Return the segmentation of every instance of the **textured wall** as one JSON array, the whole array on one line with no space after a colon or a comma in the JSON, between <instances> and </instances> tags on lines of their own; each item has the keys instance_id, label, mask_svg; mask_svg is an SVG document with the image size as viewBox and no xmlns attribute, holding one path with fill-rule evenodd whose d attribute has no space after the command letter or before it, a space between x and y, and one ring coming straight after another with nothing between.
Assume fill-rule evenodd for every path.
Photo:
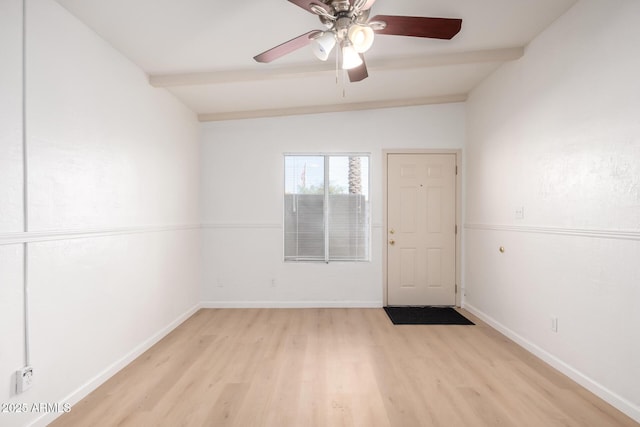
<instances>
[{"instance_id":1,"label":"textured wall","mask_svg":"<svg viewBox=\"0 0 640 427\"><path fill-rule=\"evenodd\" d=\"M308 305L373 306L382 304L382 150L397 148L434 148L457 149L463 147L465 136L464 104L442 105L355 112L209 123L204 125L202 168L203 172L202 195L203 214L204 274L203 300L213 305L301 306ZM368 263L283 263L283 231L284 153L322 153L371 152L372 261Z\"/></svg>"},{"instance_id":2,"label":"textured wall","mask_svg":"<svg viewBox=\"0 0 640 427\"><path fill-rule=\"evenodd\" d=\"M22 41L22 5L20 0L7 0L0 3L0 51L2 62L0 69L0 92L1 96L0 109L0 233L22 231L22 95Z\"/></svg>"},{"instance_id":3,"label":"textured wall","mask_svg":"<svg viewBox=\"0 0 640 427\"><path fill-rule=\"evenodd\" d=\"M602 1L582 0L528 46L524 58L502 67L471 94L468 104L466 251L465 285L467 306L571 376L640 420L640 362L640 337L639 326L640 276L640 143L640 55L640 32L636 19L640 14L640 2L629 0ZM551 331L551 317L558 317L558 333ZM498 253L498 246L505 246L505 254Z\"/></svg>"},{"instance_id":4,"label":"textured wall","mask_svg":"<svg viewBox=\"0 0 640 427\"><path fill-rule=\"evenodd\" d=\"M3 330L0 355L0 401L8 403L75 402L188 315L199 302L200 252L199 207L199 125L194 115L165 91L151 88L144 74L52 0L29 0L27 14L27 134L29 232L23 233L22 177L21 1L0 1L0 45L3 63L0 69L0 324ZM36 374L33 388L18 396L12 391L13 373L24 365L23 285L22 281L24 241L28 246L31 363ZM19 415L0 414L0 426L23 426L39 418L39 426L52 419L53 414L35 413Z\"/></svg>"}]
</instances>

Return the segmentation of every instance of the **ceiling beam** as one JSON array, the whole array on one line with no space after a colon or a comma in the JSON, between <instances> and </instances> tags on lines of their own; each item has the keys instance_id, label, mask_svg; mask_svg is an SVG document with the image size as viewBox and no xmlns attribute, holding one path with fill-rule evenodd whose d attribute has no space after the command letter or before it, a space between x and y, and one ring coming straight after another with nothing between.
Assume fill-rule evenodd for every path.
<instances>
[{"instance_id":1,"label":"ceiling beam","mask_svg":"<svg viewBox=\"0 0 640 427\"><path fill-rule=\"evenodd\" d=\"M325 62L311 64L283 66L261 66L257 68L193 73L149 75L149 83L155 87L167 87L190 86L284 79L310 77L335 72L334 66ZM504 62L518 59L524 55L524 47L507 48L418 56L373 59L367 62L368 70L390 70L413 69L465 64L493 62Z\"/></svg>"},{"instance_id":2,"label":"ceiling beam","mask_svg":"<svg viewBox=\"0 0 640 427\"><path fill-rule=\"evenodd\" d=\"M200 122L234 120L257 118L274 117L335 112L340 112L400 107L463 102L467 100L467 94L456 94L441 96L416 98L375 101L356 103L322 105L304 106L289 108L270 109L199 114L198 118Z\"/></svg>"}]
</instances>

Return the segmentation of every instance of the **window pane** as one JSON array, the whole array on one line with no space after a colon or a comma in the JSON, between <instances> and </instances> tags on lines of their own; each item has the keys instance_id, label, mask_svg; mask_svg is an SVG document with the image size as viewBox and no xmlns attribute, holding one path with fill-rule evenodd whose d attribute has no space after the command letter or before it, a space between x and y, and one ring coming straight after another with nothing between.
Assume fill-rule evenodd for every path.
<instances>
[{"instance_id":1,"label":"window pane","mask_svg":"<svg viewBox=\"0 0 640 427\"><path fill-rule=\"evenodd\" d=\"M324 194L324 156L285 156L285 194Z\"/></svg>"},{"instance_id":2,"label":"window pane","mask_svg":"<svg viewBox=\"0 0 640 427\"><path fill-rule=\"evenodd\" d=\"M324 203L324 156L285 156L285 214L284 223L285 231L284 235L285 259L325 260Z\"/></svg>"},{"instance_id":3,"label":"window pane","mask_svg":"<svg viewBox=\"0 0 640 427\"><path fill-rule=\"evenodd\" d=\"M368 164L368 157L331 156L329 163L329 204L328 208L329 240L329 260L369 260L369 237Z\"/></svg>"}]
</instances>

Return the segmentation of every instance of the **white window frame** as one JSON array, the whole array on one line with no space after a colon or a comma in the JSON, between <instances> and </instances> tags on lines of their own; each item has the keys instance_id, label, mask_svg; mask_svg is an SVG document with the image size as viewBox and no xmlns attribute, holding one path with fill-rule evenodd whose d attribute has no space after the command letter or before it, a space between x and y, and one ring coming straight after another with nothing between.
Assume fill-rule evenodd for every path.
<instances>
[{"instance_id":1,"label":"white window frame","mask_svg":"<svg viewBox=\"0 0 640 427\"><path fill-rule=\"evenodd\" d=\"M285 249L286 219L285 204L284 199L282 205L282 216L283 231L282 254L284 262L289 263L324 263L328 264L337 262L342 263L366 263L371 262L371 253L372 249L371 240L371 208L372 204L371 193L371 153L365 152L285 152L283 155L283 185L282 192L283 198L286 194L286 157L290 156L317 157L324 157L324 197L323 210L324 232L325 245L324 260L299 258L300 259L287 259ZM328 189L330 184L329 169L330 157L364 157L368 158L367 179L368 188L367 189L368 197L369 213L365 230L367 234L367 254L366 259L331 259L329 251L329 215L328 211L329 207L329 193Z\"/></svg>"}]
</instances>

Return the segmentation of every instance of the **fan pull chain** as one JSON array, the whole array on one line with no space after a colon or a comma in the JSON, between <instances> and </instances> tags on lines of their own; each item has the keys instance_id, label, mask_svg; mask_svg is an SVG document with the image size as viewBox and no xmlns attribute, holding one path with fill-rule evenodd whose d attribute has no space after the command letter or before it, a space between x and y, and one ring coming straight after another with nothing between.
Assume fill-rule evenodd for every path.
<instances>
[{"instance_id":1,"label":"fan pull chain","mask_svg":"<svg viewBox=\"0 0 640 427\"><path fill-rule=\"evenodd\" d=\"M342 73L340 73L339 60L339 54L336 48L335 63L335 76L336 86L342 88L342 98L346 98L346 79L347 71L342 69Z\"/></svg>"},{"instance_id":2,"label":"fan pull chain","mask_svg":"<svg viewBox=\"0 0 640 427\"><path fill-rule=\"evenodd\" d=\"M350 81L349 78L348 70L343 70L342 77L342 98L346 98L346 90L348 82Z\"/></svg>"},{"instance_id":3,"label":"fan pull chain","mask_svg":"<svg viewBox=\"0 0 640 427\"><path fill-rule=\"evenodd\" d=\"M347 72L348 71L344 70L342 76L342 98L346 98L346 76Z\"/></svg>"},{"instance_id":4,"label":"fan pull chain","mask_svg":"<svg viewBox=\"0 0 640 427\"><path fill-rule=\"evenodd\" d=\"M338 49L336 49L335 52L335 59L336 57L335 66L336 73L335 75L336 83L336 87L339 83L339 62Z\"/></svg>"}]
</instances>

